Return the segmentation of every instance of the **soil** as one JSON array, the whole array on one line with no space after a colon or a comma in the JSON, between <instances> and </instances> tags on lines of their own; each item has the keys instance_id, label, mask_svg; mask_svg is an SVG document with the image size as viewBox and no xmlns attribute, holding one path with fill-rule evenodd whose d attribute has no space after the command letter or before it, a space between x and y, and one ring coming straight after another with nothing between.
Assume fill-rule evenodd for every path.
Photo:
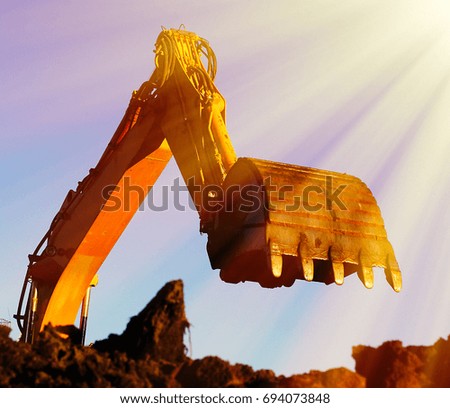
<instances>
[{"instance_id":1,"label":"soil","mask_svg":"<svg viewBox=\"0 0 450 408\"><path fill-rule=\"evenodd\" d=\"M400 341L389 341L376 348L360 346L353 347L353 357L356 363L356 372L343 368L334 368L323 372L317 371L289 376L277 375L271 370L256 370L245 364L232 364L216 356L210 356L199 359L188 358L183 339L189 325L184 308L183 282L179 280L167 283L141 312L132 318L121 335L111 334L107 339L99 341L90 346L76 344L81 335L74 326L57 327L47 326L32 345L12 340L9 336L10 328L0 325L0 387L7 387L251 387L282 388L393 387L450 387L450 338L440 339L432 346L412 346L404 347Z\"/></svg>"}]
</instances>

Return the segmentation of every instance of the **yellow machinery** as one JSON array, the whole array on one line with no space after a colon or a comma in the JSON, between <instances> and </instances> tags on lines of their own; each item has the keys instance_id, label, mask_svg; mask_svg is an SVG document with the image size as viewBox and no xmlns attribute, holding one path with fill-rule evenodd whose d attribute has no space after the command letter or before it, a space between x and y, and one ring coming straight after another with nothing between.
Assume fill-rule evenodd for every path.
<instances>
[{"instance_id":1,"label":"yellow machinery","mask_svg":"<svg viewBox=\"0 0 450 408\"><path fill-rule=\"evenodd\" d=\"M220 276L224 281L233 283L252 281L269 288L292 285L296 279L341 284L346 276L356 272L368 289L373 285L373 267L383 267L387 280L396 292L401 289L401 275L392 247L388 241L380 211L369 189L358 178L333 172L248 158L237 159L225 126L225 101L213 82L216 70L216 59L207 42L193 33L180 30L163 30L156 41L155 72L133 95L125 115L98 163L80 183L75 191L70 190L49 229L31 256L16 317L24 341L28 341L47 324L60 325L73 324L82 303L81 328L85 333L90 287L95 285L97 271L173 155L200 216L200 230L208 234L207 249L213 269L221 269Z\"/></svg>"}]
</instances>

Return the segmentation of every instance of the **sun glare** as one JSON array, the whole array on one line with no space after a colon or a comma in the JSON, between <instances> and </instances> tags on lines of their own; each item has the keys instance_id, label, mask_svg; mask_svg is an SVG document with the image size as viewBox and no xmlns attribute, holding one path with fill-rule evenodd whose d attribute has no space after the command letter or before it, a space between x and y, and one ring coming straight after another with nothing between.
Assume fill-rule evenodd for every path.
<instances>
[{"instance_id":1,"label":"sun glare","mask_svg":"<svg viewBox=\"0 0 450 408\"><path fill-rule=\"evenodd\" d=\"M422 27L418 27L418 29L422 29L434 33L438 36L439 40L445 48L445 58L450 55L450 0L430 0L426 1L422 0L416 0L412 2L407 2L407 6L413 18L417 19L421 23Z\"/></svg>"}]
</instances>

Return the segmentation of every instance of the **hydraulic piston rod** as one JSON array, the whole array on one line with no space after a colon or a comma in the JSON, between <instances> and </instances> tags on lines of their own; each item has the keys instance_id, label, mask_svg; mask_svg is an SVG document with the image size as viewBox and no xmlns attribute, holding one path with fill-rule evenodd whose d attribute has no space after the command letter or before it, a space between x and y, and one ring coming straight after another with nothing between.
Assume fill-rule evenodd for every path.
<instances>
[{"instance_id":1,"label":"hydraulic piston rod","mask_svg":"<svg viewBox=\"0 0 450 408\"><path fill-rule=\"evenodd\" d=\"M81 345L85 345L85 339L87 330L87 326L89 310L90 299L91 293L91 289L97 285L98 281L98 275L95 276L90 285L87 289L81 305L80 321L81 341L80 339Z\"/></svg>"}]
</instances>

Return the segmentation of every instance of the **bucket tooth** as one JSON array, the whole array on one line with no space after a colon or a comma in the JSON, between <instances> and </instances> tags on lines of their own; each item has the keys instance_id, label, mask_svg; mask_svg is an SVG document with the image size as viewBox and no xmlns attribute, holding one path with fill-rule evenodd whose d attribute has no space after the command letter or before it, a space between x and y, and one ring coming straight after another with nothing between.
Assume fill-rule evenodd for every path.
<instances>
[{"instance_id":1,"label":"bucket tooth","mask_svg":"<svg viewBox=\"0 0 450 408\"><path fill-rule=\"evenodd\" d=\"M342 249L339 245L332 245L329 250L329 258L331 262L334 280L336 284L341 285L344 283L344 275L345 277L344 269L344 265L342 261L343 258Z\"/></svg>"},{"instance_id":2,"label":"bucket tooth","mask_svg":"<svg viewBox=\"0 0 450 408\"><path fill-rule=\"evenodd\" d=\"M302 258L301 259L301 263L305 280L310 281L312 281L314 277L314 264L312 259Z\"/></svg>"},{"instance_id":3,"label":"bucket tooth","mask_svg":"<svg viewBox=\"0 0 450 408\"><path fill-rule=\"evenodd\" d=\"M359 260L358 276L366 288L370 289L373 287L374 281L374 276L371 262L369 262L369 260L365 252L361 251L360 253Z\"/></svg>"},{"instance_id":4,"label":"bucket tooth","mask_svg":"<svg viewBox=\"0 0 450 408\"><path fill-rule=\"evenodd\" d=\"M342 262L332 262L332 265L334 280L336 284L341 285L344 283L344 266Z\"/></svg>"},{"instance_id":5,"label":"bucket tooth","mask_svg":"<svg viewBox=\"0 0 450 408\"><path fill-rule=\"evenodd\" d=\"M391 260L389 256L388 255L387 264L387 265L385 269L385 273L386 279L390 285L396 292L400 292L402 287L402 278L400 270L396 262L391 262Z\"/></svg>"},{"instance_id":6,"label":"bucket tooth","mask_svg":"<svg viewBox=\"0 0 450 408\"><path fill-rule=\"evenodd\" d=\"M359 278L367 289L371 289L373 287L374 279L372 267L361 265L360 268L357 273Z\"/></svg>"},{"instance_id":7,"label":"bucket tooth","mask_svg":"<svg viewBox=\"0 0 450 408\"><path fill-rule=\"evenodd\" d=\"M270 256L272 275L276 278L277 278L281 277L283 265L283 262L282 255L272 253Z\"/></svg>"},{"instance_id":8,"label":"bucket tooth","mask_svg":"<svg viewBox=\"0 0 450 408\"><path fill-rule=\"evenodd\" d=\"M301 268L303 272L304 279L307 281L312 281L314 278L314 263L308 247L308 241L306 237L303 237L298 247L298 259L300 260Z\"/></svg>"}]
</instances>

